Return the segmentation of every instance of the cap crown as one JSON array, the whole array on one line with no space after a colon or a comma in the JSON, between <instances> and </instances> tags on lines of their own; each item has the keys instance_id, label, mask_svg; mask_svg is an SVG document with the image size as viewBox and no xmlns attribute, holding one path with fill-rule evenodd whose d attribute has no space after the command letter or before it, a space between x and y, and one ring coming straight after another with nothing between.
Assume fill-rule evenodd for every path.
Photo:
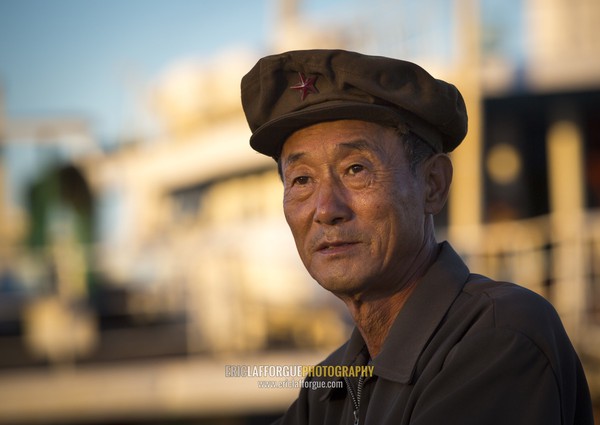
<instances>
[{"instance_id":1,"label":"cap crown","mask_svg":"<svg viewBox=\"0 0 600 425\"><path fill-rule=\"evenodd\" d=\"M387 125L405 124L428 143L446 152L451 151L463 140L467 130L467 114L463 98L455 86L434 78L422 68L411 62L377 56L372 56L341 50L301 50L263 57L241 81L242 105L252 133L250 144L257 151L273 157L277 157L285 140L296 130L319 122L343 119L359 119Z\"/></svg>"}]
</instances>

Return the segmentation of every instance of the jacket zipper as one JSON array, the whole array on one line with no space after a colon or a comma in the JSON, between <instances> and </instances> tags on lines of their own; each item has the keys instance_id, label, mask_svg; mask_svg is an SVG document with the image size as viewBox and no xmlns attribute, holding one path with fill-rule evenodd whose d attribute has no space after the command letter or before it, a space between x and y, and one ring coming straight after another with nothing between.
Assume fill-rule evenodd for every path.
<instances>
[{"instance_id":1,"label":"jacket zipper","mask_svg":"<svg viewBox=\"0 0 600 425\"><path fill-rule=\"evenodd\" d=\"M353 389L348 378L344 377L347 387L351 397L354 408L353 412L354 416L354 421L353 425L359 425L359 413L361 397L362 389L364 381L364 377L365 376L361 375L358 380L358 386L357 384L356 395Z\"/></svg>"}]
</instances>

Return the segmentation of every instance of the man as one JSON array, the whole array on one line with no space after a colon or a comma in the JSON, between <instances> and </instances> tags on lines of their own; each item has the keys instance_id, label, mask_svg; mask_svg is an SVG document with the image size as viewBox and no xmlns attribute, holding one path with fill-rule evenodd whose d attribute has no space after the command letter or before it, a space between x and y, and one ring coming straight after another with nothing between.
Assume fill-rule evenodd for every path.
<instances>
[{"instance_id":1,"label":"man","mask_svg":"<svg viewBox=\"0 0 600 425\"><path fill-rule=\"evenodd\" d=\"M447 242L437 244L432 217L444 207L453 173L448 153L458 146L467 132L467 114L461 94L453 85L435 79L414 63L338 50L293 51L263 58L242 80L242 103L252 133L250 144L256 150L277 160L284 186L284 211L302 261L314 279L346 304L357 327L348 341L325 360L322 365L373 365L373 376L326 378L345 381L344 388L304 388L279 424L410 424L414 425L465 424L581 425L593 423L588 387L579 360L554 309L544 299L526 289L472 274Z\"/></svg>"}]
</instances>

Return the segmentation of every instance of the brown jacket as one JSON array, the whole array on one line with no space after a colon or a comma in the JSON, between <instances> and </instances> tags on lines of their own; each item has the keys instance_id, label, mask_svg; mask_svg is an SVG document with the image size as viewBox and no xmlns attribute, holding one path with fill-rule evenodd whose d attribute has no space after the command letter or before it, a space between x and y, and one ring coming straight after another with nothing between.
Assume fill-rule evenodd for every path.
<instances>
[{"instance_id":1,"label":"brown jacket","mask_svg":"<svg viewBox=\"0 0 600 425\"><path fill-rule=\"evenodd\" d=\"M553 307L543 298L528 290L513 284L494 281L471 273L449 244L443 243L438 258L419 284L396 319L380 354L369 363L374 366L374 375L364 381L358 413L359 424L372 425L495 425L584 425L593 424L589 390L580 362ZM302 389L298 398L277 424L328 425L353 424L355 406L345 384L341 389ZM365 343L356 328L350 339L324 361L322 365L343 365L364 364L367 360ZM357 379L353 377L350 382L356 395Z\"/></svg>"}]
</instances>

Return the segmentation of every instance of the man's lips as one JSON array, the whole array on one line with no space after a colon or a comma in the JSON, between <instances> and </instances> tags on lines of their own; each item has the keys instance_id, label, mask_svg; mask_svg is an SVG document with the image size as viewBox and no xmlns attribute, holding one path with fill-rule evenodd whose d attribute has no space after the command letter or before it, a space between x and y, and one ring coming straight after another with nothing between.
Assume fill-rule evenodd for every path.
<instances>
[{"instance_id":1,"label":"man's lips","mask_svg":"<svg viewBox=\"0 0 600 425\"><path fill-rule=\"evenodd\" d=\"M323 253L328 253L339 252L351 247L357 244L359 242L351 241L325 241L317 244L316 252Z\"/></svg>"}]
</instances>

